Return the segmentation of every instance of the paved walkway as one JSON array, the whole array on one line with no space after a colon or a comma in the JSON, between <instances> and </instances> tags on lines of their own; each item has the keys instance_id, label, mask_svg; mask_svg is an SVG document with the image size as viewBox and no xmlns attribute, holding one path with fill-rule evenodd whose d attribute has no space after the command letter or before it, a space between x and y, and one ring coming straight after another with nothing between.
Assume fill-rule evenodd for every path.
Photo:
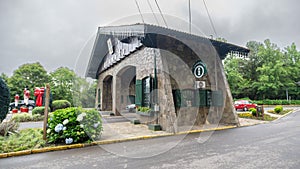
<instances>
[{"instance_id":1,"label":"paved walkway","mask_svg":"<svg viewBox=\"0 0 300 169\"><path fill-rule=\"evenodd\" d=\"M134 137L145 136L161 135L168 134L167 132L163 131L155 131L149 130L147 125L141 124L135 125L129 122L118 122L110 123L104 122L103 125L103 132L101 137L101 141L102 140L121 139ZM227 127L224 125L213 125L205 124L207 125L197 126L182 126L178 128L179 132L191 130L200 130L214 128L220 128ZM43 123L42 121L40 122L24 122L20 123L20 125L19 130L20 130L28 128L43 128ZM249 119L239 118L239 123L240 121L241 126L246 126L258 124L266 123L265 121ZM112 117L115 118L119 118L117 117Z\"/></svg>"}]
</instances>

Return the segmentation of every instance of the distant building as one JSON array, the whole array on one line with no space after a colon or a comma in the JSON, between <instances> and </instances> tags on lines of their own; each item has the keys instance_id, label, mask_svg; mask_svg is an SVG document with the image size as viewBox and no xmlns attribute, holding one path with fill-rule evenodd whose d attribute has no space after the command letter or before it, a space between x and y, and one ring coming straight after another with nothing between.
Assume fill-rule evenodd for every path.
<instances>
[{"instance_id":1,"label":"distant building","mask_svg":"<svg viewBox=\"0 0 300 169\"><path fill-rule=\"evenodd\" d=\"M91 77L98 80L96 100L96 105L99 105L103 111L111 111L118 115L125 109L127 105L134 104L140 107L147 107L154 112L147 115L139 115L137 116L142 122L162 125L162 129L171 132L177 132L186 126L201 125L206 122L213 123L232 124L239 125L238 119L234 109L231 93L225 75L221 61L232 51L244 53L249 53L248 49L235 45L210 39L162 27L145 24L136 24L132 25L118 26L99 27L93 50L90 59L86 74L87 77Z\"/></svg>"}]
</instances>

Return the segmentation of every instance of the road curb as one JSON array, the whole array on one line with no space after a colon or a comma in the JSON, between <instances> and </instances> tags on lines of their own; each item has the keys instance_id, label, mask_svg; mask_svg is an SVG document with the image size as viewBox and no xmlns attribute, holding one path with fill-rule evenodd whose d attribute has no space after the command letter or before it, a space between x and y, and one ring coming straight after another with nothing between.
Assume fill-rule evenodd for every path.
<instances>
[{"instance_id":1,"label":"road curb","mask_svg":"<svg viewBox=\"0 0 300 169\"><path fill-rule=\"evenodd\" d=\"M14 152L4 153L0 153L0 158L4 158L17 156L33 154L42 153L53 151L58 151L70 149L80 148L92 146L97 145L101 145L117 143L131 141L143 140L155 138L163 137L180 135L187 134L197 133L213 131L217 131L229 129L237 128L237 126L226 126L222 127L216 128L197 130L194 130L176 133L172 133L153 135L149 135L133 137L121 139L108 140L96 141L89 143L83 143L68 145L64 145L52 147L46 147L38 149L27 150Z\"/></svg>"}]
</instances>

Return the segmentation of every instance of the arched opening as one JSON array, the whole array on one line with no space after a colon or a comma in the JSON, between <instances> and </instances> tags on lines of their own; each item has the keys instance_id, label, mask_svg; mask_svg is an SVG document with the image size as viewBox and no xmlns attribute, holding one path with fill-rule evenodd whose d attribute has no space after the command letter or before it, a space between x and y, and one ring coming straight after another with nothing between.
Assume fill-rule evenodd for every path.
<instances>
[{"instance_id":1,"label":"arched opening","mask_svg":"<svg viewBox=\"0 0 300 169\"><path fill-rule=\"evenodd\" d=\"M117 75L117 82L118 82L117 86L116 105L117 111L122 113L122 111L127 110L125 109L131 108L132 111L135 104L135 96L136 76L136 67L134 66L126 66L119 71Z\"/></svg>"},{"instance_id":2,"label":"arched opening","mask_svg":"<svg viewBox=\"0 0 300 169\"><path fill-rule=\"evenodd\" d=\"M102 106L102 110L105 111L112 111L112 89L113 81L112 83L113 77L114 76L109 75L105 77L103 81L103 89Z\"/></svg>"}]
</instances>

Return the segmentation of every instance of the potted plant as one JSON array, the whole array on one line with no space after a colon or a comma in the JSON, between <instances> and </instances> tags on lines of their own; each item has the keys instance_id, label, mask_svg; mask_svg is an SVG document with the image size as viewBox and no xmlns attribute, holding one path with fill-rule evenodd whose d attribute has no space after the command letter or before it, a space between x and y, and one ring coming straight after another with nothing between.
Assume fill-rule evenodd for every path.
<instances>
[{"instance_id":1,"label":"potted plant","mask_svg":"<svg viewBox=\"0 0 300 169\"><path fill-rule=\"evenodd\" d=\"M138 107L136 113L137 111L137 114L144 116L154 116L154 111L150 110L152 109L148 107Z\"/></svg>"},{"instance_id":2,"label":"potted plant","mask_svg":"<svg viewBox=\"0 0 300 169\"><path fill-rule=\"evenodd\" d=\"M12 111L12 113L18 113L18 109L17 108L13 108Z\"/></svg>"},{"instance_id":3,"label":"potted plant","mask_svg":"<svg viewBox=\"0 0 300 169\"><path fill-rule=\"evenodd\" d=\"M29 108L26 106L22 106L20 109L21 113L28 113L29 112Z\"/></svg>"}]
</instances>

